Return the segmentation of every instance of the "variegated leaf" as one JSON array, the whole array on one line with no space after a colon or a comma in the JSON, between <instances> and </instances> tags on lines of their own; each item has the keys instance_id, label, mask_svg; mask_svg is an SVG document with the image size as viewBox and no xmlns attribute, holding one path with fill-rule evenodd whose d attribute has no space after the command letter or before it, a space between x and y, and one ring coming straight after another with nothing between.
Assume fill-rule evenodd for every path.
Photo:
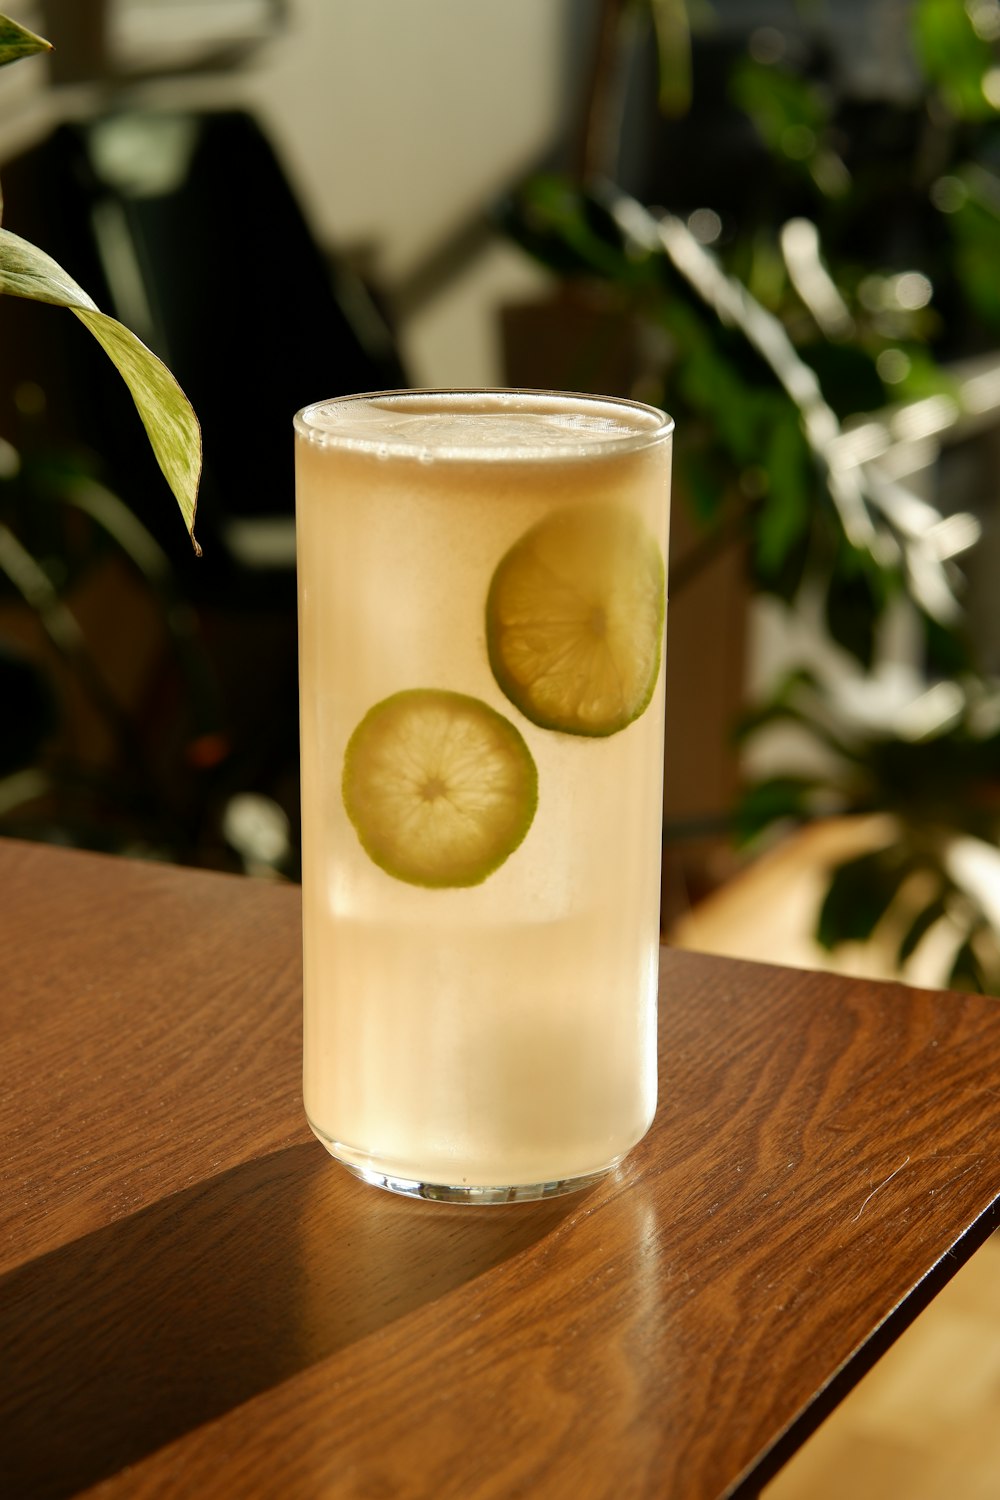
<instances>
[{"instance_id":1,"label":"variegated leaf","mask_svg":"<svg viewBox=\"0 0 1000 1500\"><path fill-rule=\"evenodd\" d=\"M102 313L86 292L47 254L7 230L0 229L0 292L69 308L88 328L112 359L130 390L161 469L178 502L196 551L200 550L193 534L202 452L200 426L192 408L172 373L129 329L109 315Z\"/></svg>"},{"instance_id":2,"label":"variegated leaf","mask_svg":"<svg viewBox=\"0 0 1000 1500\"><path fill-rule=\"evenodd\" d=\"M22 57L51 50L51 43L29 31L4 15L0 15L0 67Z\"/></svg>"}]
</instances>

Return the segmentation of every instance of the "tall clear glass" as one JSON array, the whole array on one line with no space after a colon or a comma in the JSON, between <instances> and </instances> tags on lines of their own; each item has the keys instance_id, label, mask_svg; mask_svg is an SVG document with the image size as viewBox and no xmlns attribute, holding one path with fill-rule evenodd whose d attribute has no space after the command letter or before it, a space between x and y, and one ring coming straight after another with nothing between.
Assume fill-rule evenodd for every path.
<instances>
[{"instance_id":1,"label":"tall clear glass","mask_svg":"<svg viewBox=\"0 0 1000 1500\"><path fill-rule=\"evenodd\" d=\"M611 1169L648 1129L656 1103L656 1035L664 700L664 631L672 421L660 411L631 402L568 394L498 391L391 391L319 402L295 417L299 592L304 952L304 1097L310 1125L331 1153L361 1178L401 1193L460 1202L487 1203L530 1199L583 1187Z\"/></svg>"}]
</instances>

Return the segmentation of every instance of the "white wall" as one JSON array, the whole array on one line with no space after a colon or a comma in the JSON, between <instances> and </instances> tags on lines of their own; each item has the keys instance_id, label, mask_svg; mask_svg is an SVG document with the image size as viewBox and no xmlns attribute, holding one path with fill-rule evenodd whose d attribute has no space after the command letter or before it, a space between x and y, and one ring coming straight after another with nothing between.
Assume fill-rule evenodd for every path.
<instances>
[{"instance_id":1,"label":"white wall","mask_svg":"<svg viewBox=\"0 0 1000 1500\"><path fill-rule=\"evenodd\" d=\"M382 247L383 269L392 277L403 272L476 203L481 202L524 169L559 132L562 101L561 60L568 5L561 0L295 0L289 30L263 53L261 65L244 76L241 86L269 121L300 183L315 204L320 231L332 238L372 239Z\"/></svg>"},{"instance_id":2,"label":"white wall","mask_svg":"<svg viewBox=\"0 0 1000 1500\"><path fill-rule=\"evenodd\" d=\"M548 151L563 129L570 87L566 76L569 31L589 9L578 0L294 0L288 29L262 51L256 66L224 82L223 94L252 103L269 130L323 242L362 255L389 293L407 282L438 247ZM527 294L542 282L541 273L521 253L497 239L457 272L452 284L405 319L399 331L409 377L415 384L492 384L502 379L495 309L504 296Z\"/></svg>"},{"instance_id":3,"label":"white wall","mask_svg":"<svg viewBox=\"0 0 1000 1500\"><path fill-rule=\"evenodd\" d=\"M240 90L258 107L311 209L318 232L327 243L371 249L375 273L390 288L406 281L441 242L531 166L560 134L566 105L564 65L574 0L296 0L289 32L270 47L260 66L240 79ZM497 301L537 285L540 275L521 253L496 242L460 272L455 282L406 321L400 331L410 378L417 384L494 383L501 378L495 316Z\"/></svg>"}]
</instances>

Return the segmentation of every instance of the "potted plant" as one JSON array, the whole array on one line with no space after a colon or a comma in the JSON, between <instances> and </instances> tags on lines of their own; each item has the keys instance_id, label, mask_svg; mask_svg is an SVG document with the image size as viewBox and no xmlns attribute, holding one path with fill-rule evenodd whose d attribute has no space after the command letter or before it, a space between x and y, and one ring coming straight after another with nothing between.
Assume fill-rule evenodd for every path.
<instances>
[{"instance_id":1,"label":"potted plant","mask_svg":"<svg viewBox=\"0 0 1000 1500\"><path fill-rule=\"evenodd\" d=\"M864 434L891 453L898 433L933 407L937 429L959 428L971 411L969 373L993 368L1000 316L995 267L1000 241L998 38L986 10L919 0L912 9L913 90L902 101L861 101L838 90L821 46L792 45L773 31L710 47L709 97L699 100L699 68L683 5L652 0L667 118L629 118L629 56L614 54L638 10L614 2L605 6L591 93L572 171L534 175L513 194L503 213L509 232L569 286L598 289L633 330L631 385L677 417L677 486L701 525L701 541L686 560L688 577L726 548L742 547L753 590L781 603L796 645L807 615L818 624L829 672L804 650L737 727L745 745L792 725L823 756L757 773L732 811L731 829L741 841L831 812L891 814L887 839L836 869L817 917L817 937L827 946L869 936L891 906L904 905L896 952L902 963L940 922L952 931L950 983L1000 990L1000 694L963 614L958 559L972 556L983 523L960 502L947 513L918 492L908 475L865 456ZM908 672L892 671L883 651L886 620L903 608L912 642ZM639 166L621 144L640 140ZM672 577L673 601L687 580Z\"/></svg>"},{"instance_id":2,"label":"potted plant","mask_svg":"<svg viewBox=\"0 0 1000 1500\"><path fill-rule=\"evenodd\" d=\"M99 310L85 291L44 251L0 227L0 292L67 308L86 326L114 363L129 388L158 463L176 499L196 550L194 526L201 461L200 429L194 411L168 369L124 324ZM51 44L0 14L0 67L24 57L50 50Z\"/></svg>"},{"instance_id":3,"label":"potted plant","mask_svg":"<svg viewBox=\"0 0 1000 1500\"><path fill-rule=\"evenodd\" d=\"M164 807L153 759L109 686L88 637L52 575L54 556L65 574L72 556L102 563L120 556L155 606L157 617L198 718L210 725L216 717L213 690L196 635L186 626L168 560L138 519L74 457L51 453L22 456L5 441L0 443L0 566L8 595L33 617L54 658L117 747L113 773L82 775L76 765L57 778L38 770L36 755L57 724L58 708L51 681L13 640L3 641L0 663L7 712L0 748L0 811L31 807L59 781L60 837L68 825L90 828L84 842L98 842L107 834L95 826L110 809L136 824L135 811L144 808L144 829L159 829L161 846L183 854L183 817L177 805ZM124 324L100 311L85 291L45 251L0 227L0 292L69 309L88 328L118 369L131 394L157 462L176 499L196 552L194 525L201 461L201 436L196 415L168 368ZM0 16L0 66L50 49L50 44L5 16ZM17 826L30 833L36 826L28 814ZM62 545L71 531L73 546Z\"/></svg>"}]
</instances>

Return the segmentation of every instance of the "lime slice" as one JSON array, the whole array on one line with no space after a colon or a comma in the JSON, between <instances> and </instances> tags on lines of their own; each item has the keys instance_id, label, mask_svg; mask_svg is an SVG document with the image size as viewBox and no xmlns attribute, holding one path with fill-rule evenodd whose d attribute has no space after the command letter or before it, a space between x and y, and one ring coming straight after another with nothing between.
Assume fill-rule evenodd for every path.
<instances>
[{"instance_id":1,"label":"lime slice","mask_svg":"<svg viewBox=\"0 0 1000 1500\"><path fill-rule=\"evenodd\" d=\"M614 735L641 715L652 697L660 666L665 604L664 565L657 543L634 512L611 504L594 504L559 510L533 527L507 552L494 573L486 605L487 644L491 668L502 691L532 723L548 729L592 737Z\"/></svg>"},{"instance_id":2,"label":"lime slice","mask_svg":"<svg viewBox=\"0 0 1000 1500\"><path fill-rule=\"evenodd\" d=\"M520 845L534 817L537 801L537 770L525 742L512 723L479 699L446 690L416 689L398 693L375 704L353 731L345 755L342 790L345 807L365 850L376 865L397 879L426 887L461 887L481 883Z\"/></svg>"}]
</instances>

